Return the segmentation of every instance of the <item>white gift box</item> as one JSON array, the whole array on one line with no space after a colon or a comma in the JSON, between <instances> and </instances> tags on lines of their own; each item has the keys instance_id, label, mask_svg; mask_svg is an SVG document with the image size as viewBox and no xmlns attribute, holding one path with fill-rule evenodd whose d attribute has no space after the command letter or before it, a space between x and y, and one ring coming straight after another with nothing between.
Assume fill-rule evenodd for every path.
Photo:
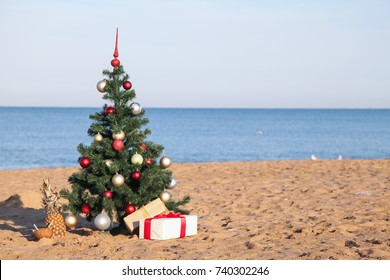
<instances>
[{"instance_id":1,"label":"white gift box","mask_svg":"<svg viewBox=\"0 0 390 280\"><path fill-rule=\"evenodd\" d=\"M186 236L197 235L197 215L181 215L181 217L158 218L140 219L139 224L139 238L142 239L167 240L167 239L178 238Z\"/></svg>"}]
</instances>

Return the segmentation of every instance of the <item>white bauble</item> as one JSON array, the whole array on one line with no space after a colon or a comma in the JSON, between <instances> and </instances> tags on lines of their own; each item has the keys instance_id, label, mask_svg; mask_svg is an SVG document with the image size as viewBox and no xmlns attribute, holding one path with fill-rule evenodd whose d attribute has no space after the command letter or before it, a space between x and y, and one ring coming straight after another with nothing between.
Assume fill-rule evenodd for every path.
<instances>
[{"instance_id":1,"label":"white bauble","mask_svg":"<svg viewBox=\"0 0 390 280\"><path fill-rule=\"evenodd\" d=\"M103 213L97 215L94 220L94 223L97 228L101 230L105 230L109 228L111 224L111 220L107 214Z\"/></svg>"},{"instance_id":2,"label":"white bauble","mask_svg":"<svg viewBox=\"0 0 390 280\"><path fill-rule=\"evenodd\" d=\"M170 177L170 181L168 186L167 187L168 189L172 189L176 187L177 183L176 179L174 177Z\"/></svg>"},{"instance_id":3,"label":"white bauble","mask_svg":"<svg viewBox=\"0 0 390 280\"><path fill-rule=\"evenodd\" d=\"M142 108L140 104L136 102L134 102L130 104L130 108L133 115L137 115L141 113L142 112Z\"/></svg>"}]
</instances>

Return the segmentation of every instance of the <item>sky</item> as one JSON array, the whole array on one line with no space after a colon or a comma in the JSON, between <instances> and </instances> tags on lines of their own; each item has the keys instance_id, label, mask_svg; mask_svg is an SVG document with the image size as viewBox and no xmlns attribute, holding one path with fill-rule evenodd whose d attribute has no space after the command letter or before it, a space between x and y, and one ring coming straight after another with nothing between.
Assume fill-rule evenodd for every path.
<instances>
[{"instance_id":1,"label":"sky","mask_svg":"<svg viewBox=\"0 0 390 280\"><path fill-rule=\"evenodd\" d=\"M119 58L130 78L137 95L136 100L144 107L179 108L390 108L390 0L350 1L343 0L297 1L272 0L267 1L243 0L210 1L148 0L139 1L59 0L0 0L0 106L96 107L100 107L106 102L96 88L97 82L103 79L102 70L112 69L110 62L113 57L116 27L119 27Z\"/></svg>"}]
</instances>

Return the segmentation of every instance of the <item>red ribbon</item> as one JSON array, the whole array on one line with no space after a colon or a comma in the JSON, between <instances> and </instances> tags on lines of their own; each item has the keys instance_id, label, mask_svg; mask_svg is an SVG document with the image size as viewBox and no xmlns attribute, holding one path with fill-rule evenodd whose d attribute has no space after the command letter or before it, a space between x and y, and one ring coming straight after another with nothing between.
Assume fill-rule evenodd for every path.
<instances>
[{"instance_id":1,"label":"red ribbon","mask_svg":"<svg viewBox=\"0 0 390 280\"><path fill-rule=\"evenodd\" d=\"M144 224L144 238L147 239L151 239L151 222L153 219L170 218L180 218L181 220L180 234L180 238L181 238L185 237L186 229L186 218L180 212L176 213L170 212L167 214L159 214L152 218L145 219Z\"/></svg>"}]
</instances>

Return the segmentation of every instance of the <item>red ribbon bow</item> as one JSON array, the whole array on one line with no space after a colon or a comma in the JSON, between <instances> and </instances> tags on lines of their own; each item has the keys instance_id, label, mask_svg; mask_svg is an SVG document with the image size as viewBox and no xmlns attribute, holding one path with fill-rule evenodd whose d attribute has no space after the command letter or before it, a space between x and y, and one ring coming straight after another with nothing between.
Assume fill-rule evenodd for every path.
<instances>
[{"instance_id":1,"label":"red ribbon bow","mask_svg":"<svg viewBox=\"0 0 390 280\"><path fill-rule=\"evenodd\" d=\"M152 218L145 219L144 224L144 238L147 239L151 239L151 222L153 219L172 218L180 218L181 220L180 233L180 238L185 237L186 229L186 218L179 212L176 213L170 212L166 214L161 214L157 215Z\"/></svg>"}]
</instances>

